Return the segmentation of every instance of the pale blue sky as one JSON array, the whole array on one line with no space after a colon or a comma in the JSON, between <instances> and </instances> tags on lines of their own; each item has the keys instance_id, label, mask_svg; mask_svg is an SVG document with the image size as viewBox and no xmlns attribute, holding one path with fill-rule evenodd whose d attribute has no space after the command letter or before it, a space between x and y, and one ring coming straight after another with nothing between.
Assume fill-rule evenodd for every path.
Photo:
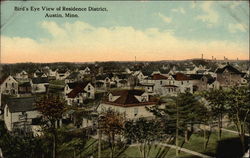
<instances>
[{"instance_id":1,"label":"pale blue sky","mask_svg":"<svg viewBox=\"0 0 250 158\"><path fill-rule=\"evenodd\" d=\"M155 2L145 1L139 2L129 1L121 2L117 1L113 2L112 1L102 2L101 1L89 2L79 1L69 2L61 1L63 2L41 1L37 2L33 1L20 2L16 1L14 2L2 2L1 9L1 36L12 38L18 37L23 38L29 38L37 42L46 39L52 40L53 36L49 31L41 26L41 23L46 22L55 22L59 27L67 23L73 24L77 21L86 23L96 28L106 28L112 31L112 27L130 27L137 31L145 31L152 28L156 29L160 32L167 31L171 32L171 35L179 40L189 40L203 43L216 41L234 43L238 43L242 53L244 51L242 56L246 57L248 52L249 44L249 7L248 2L244 1L240 2L214 2L202 1L204 2L178 1L173 2L169 1L159 1ZM32 6L39 7L43 6L56 7L60 6L75 7L86 7L90 6L97 7L105 7L109 10L106 12L77 12L80 18L43 18L46 12L42 11L38 12L26 11L18 11L14 12L14 6L24 6L29 8ZM64 14L66 12L60 12Z\"/></svg>"}]
</instances>

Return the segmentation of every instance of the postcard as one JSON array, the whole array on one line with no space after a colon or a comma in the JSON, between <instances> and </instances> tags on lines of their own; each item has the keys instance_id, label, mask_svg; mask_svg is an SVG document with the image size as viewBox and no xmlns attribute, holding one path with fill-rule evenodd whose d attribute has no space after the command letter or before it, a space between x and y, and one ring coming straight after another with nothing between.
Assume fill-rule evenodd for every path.
<instances>
[{"instance_id":1,"label":"postcard","mask_svg":"<svg viewBox=\"0 0 250 158\"><path fill-rule=\"evenodd\" d=\"M1 34L0 77L0 158L42 158L46 157L59 158L108 158L122 157L126 158L203 157L249 157L250 110L249 89L250 78L249 29L249 1L202 1L198 0L182 1L80 1L18 0L15 1L1 0Z\"/></svg>"}]
</instances>

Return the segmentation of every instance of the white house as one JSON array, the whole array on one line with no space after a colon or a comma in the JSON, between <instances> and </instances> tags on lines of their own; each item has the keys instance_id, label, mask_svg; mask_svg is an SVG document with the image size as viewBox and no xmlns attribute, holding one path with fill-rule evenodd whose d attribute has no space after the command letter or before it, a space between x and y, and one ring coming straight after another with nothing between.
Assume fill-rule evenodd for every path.
<instances>
[{"instance_id":1,"label":"white house","mask_svg":"<svg viewBox=\"0 0 250 158\"><path fill-rule=\"evenodd\" d=\"M34 119L39 117L42 115L36 110L35 103L35 98L33 97L27 97L23 98L12 98L8 100L4 107L4 121L8 131L13 131L16 129L24 129L25 131L30 130L32 130L30 128L32 123L32 119Z\"/></svg>"},{"instance_id":2,"label":"white house","mask_svg":"<svg viewBox=\"0 0 250 158\"><path fill-rule=\"evenodd\" d=\"M18 94L18 83L11 75L9 76L1 81L0 80L1 92L3 94L10 95L14 95Z\"/></svg>"},{"instance_id":3,"label":"white house","mask_svg":"<svg viewBox=\"0 0 250 158\"><path fill-rule=\"evenodd\" d=\"M33 75L34 78L47 77L47 75L43 72L39 70L36 70Z\"/></svg>"},{"instance_id":4,"label":"white house","mask_svg":"<svg viewBox=\"0 0 250 158\"><path fill-rule=\"evenodd\" d=\"M34 93L43 93L47 92L49 84L48 78L46 77L41 77L37 78L32 78L31 83L30 81L31 87L31 92Z\"/></svg>"},{"instance_id":5,"label":"white house","mask_svg":"<svg viewBox=\"0 0 250 158\"><path fill-rule=\"evenodd\" d=\"M93 85L89 82L77 82L73 83L67 83L64 90L65 96L65 100L66 100L68 105L82 105L84 101L84 100L89 99L94 99L95 97L95 89Z\"/></svg>"},{"instance_id":6,"label":"white house","mask_svg":"<svg viewBox=\"0 0 250 158\"><path fill-rule=\"evenodd\" d=\"M68 70L57 70L56 73L56 80L63 80L67 78L70 74L70 71Z\"/></svg>"},{"instance_id":7,"label":"white house","mask_svg":"<svg viewBox=\"0 0 250 158\"><path fill-rule=\"evenodd\" d=\"M193 85L190 81L190 78L186 75L182 73L177 73L174 75L171 76L173 77L169 77L169 82L170 84L168 85L174 85L179 87L179 91L182 93L186 92L187 91L191 93L193 93Z\"/></svg>"},{"instance_id":8,"label":"white house","mask_svg":"<svg viewBox=\"0 0 250 158\"><path fill-rule=\"evenodd\" d=\"M85 69L81 70L78 71L83 75L88 75L92 72L91 71L87 66Z\"/></svg>"},{"instance_id":9,"label":"white house","mask_svg":"<svg viewBox=\"0 0 250 158\"><path fill-rule=\"evenodd\" d=\"M131 90L123 90L111 91L108 95L108 96L107 100L103 102L98 106L97 111L100 113L105 111L110 110L116 111L125 115L127 119L136 119L144 117L146 118L151 117L149 118L153 117L153 114L146 109L146 107L150 107L155 105L157 103L153 101L152 102L148 94L143 90L129 89Z\"/></svg>"},{"instance_id":10,"label":"white house","mask_svg":"<svg viewBox=\"0 0 250 158\"><path fill-rule=\"evenodd\" d=\"M15 79L22 82L29 81L29 77L27 72L23 70L24 71L20 71L22 72L16 74L15 77Z\"/></svg>"}]
</instances>

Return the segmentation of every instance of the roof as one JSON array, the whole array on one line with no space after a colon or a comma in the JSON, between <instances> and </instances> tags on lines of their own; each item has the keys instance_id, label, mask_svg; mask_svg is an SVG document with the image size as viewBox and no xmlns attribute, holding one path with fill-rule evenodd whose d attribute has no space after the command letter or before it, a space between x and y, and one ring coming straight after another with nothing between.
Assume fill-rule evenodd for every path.
<instances>
[{"instance_id":1,"label":"roof","mask_svg":"<svg viewBox=\"0 0 250 158\"><path fill-rule=\"evenodd\" d=\"M165 76L160 74L154 74L152 78L154 80L167 80L169 78Z\"/></svg>"},{"instance_id":2,"label":"roof","mask_svg":"<svg viewBox=\"0 0 250 158\"><path fill-rule=\"evenodd\" d=\"M91 83L89 82L74 82L72 83L67 83L68 87L71 89L73 89L77 87L77 86L81 86L85 88L86 87L88 83Z\"/></svg>"},{"instance_id":3,"label":"roof","mask_svg":"<svg viewBox=\"0 0 250 158\"><path fill-rule=\"evenodd\" d=\"M60 69L62 70L58 70L57 73L66 73L68 71L65 69Z\"/></svg>"},{"instance_id":4,"label":"roof","mask_svg":"<svg viewBox=\"0 0 250 158\"><path fill-rule=\"evenodd\" d=\"M40 77L45 74L44 73L44 72L35 72L35 75L39 77Z\"/></svg>"},{"instance_id":5,"label":"roof","mask_svg":"<svg viewBox=\"0 0 250 158\"><path fill-rule=\"evenodd\" d=\"M136 90L133 89L129 90L120 90L109 92L114 96L120 96L119 98L112 102L113 103L114 103L126 106L126 105L131 104L135 104L140 103L136 97L134 96L140 96L146 91L142 90Z\"/></svg>"},{"instance_id":6,"label":"roof","mask_svg":"<svg viewBox=\"0 0 250 158\"><path fill-rule=\"evenodd\" d=\"M11 113L20 112L32 111L36 110L35 102L35 98L33 97L28 97L24 98L9 98L11 99L7 100L6 104L8 105L9 110Z\"/></svg>"},{"instance_id":7,"label":"roof","mask_svg":"<svg viewBox=\"0 0 250 158\"><path fill-rule=\"evenodd\" d=\"M65 79L73 79L77 78L80 73L78 72L73 72Z\"/></svg>"},{"instance_id":8,"label":"roof","mask_svg":"<svg viewBox=\"0 0 250 158\"><path fill-rule=\"evenodd\" d=\"M218 68L216 71L216 73L222 73L226 70L232 73L237 74L243 74L241 72L232 66L228 64L222 68Z\"/></svg>"},{"instance_id":9,"label":"roof","mask_svg":"<svg viewBox=\"0 0 250 158\"><path fill-rule=\"evenodd\" d=\"M17 86L22 87L30 87L31 86L30 82L24 82L22 83L21 83Z\"/></svg>"},{"instance_id":10,"label":"roof","mask_svg":"<svg viewBox=\"0 0 250 158\"><path fill-rule=\"evenodd\" d=\"M173 88L177 88L179 86L171 85L165 85L161 87Z\"/></svg>"},{"instance_id":11,"label":"roof","mask_svg":"<svg viewBox=\"0 0 250 158\"><path fill-rule=\"evenodd\" d=\"M49 83L48 78L46 77L39 77L37 78L32 78L32 83L35 84Z\"/></svg>"},{"instance_id":12,"label":"roof","mask_svg":"<svg viewBox=\"0 0 250 158\"><path fill-rule=\"evenodd\" d=\"M80 93L86 93L86 91L84 89L87 85L89 82L80 82L78 83L73 83L74 87L72 91L69 91L71 92L67 94L68 98L74 98ZM68 86L70 84L69 82Z\"/></svg>"},{"instance_id":13,"label":"roof","mask_svg":"<svg viewBox=\"0 0 250 158\"><path fill-rule=\"evenodd\" d=\"M205 75L201 74L192 74L188 75L191 80L199 80Z\"/></svg>"},{"instance_id":14,"label":"roof","mask_svg":"<svg viewBox=\"0 0 250 158\"><path fill-rule=\"evenodd\" d=\"M177 80L190 80L190 78L186 75L182 73L175 73L177 74L173 75L174 79Z\"/></svg>"},{"instance_id":15,"label":"roof","mask_svg":"<svg viewBox=\"0 0 250 158\"><path fill-rule=\"evenodd\" d=\"M211 84L215 81L217 80L214 78L209 78L207 82L209 84Z\"/></svg>"}]
</instances>

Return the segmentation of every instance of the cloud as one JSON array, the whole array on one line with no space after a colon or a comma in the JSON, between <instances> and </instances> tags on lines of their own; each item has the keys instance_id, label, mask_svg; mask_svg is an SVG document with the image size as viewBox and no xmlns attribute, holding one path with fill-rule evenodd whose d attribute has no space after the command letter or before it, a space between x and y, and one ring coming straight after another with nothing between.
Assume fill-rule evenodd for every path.
<instances>
[{"instance_id":1,"label":"cloud","mask_svg":"<svg viewBox=\"0 0 250 158\"><path fill-rule=\"evenodd\" d=\"M217 12L213 9L212 10L212 6L213 2L211 1L205 1L207 2L203 2L201 6L201 8L203 11L205 13L196 17L197 20L200 20L204 22L208 23L208 26L212 26L218 22L219 18L219 16Z\"/></svg>"},{"instance_id":2,"label":"cloud","mask_svg":"<svg viewBox=\"0 0 250 158\"><path fill-rule=\"evenodd\" d=\"M178 8L171 9L172 12L175 12L185 14L186 12L184 8L180 7Z\"/></svg>"},{"instance_id":3,"label":"cloud","mask_svg":"<svg viewBox=\"0 0 250 158\"><path fill-rule=\"evenodd\" d=\"M133 27L126 26L108 27L97 27L81 21L70 23L59 24L54 22L45 21L41 23L41 28L47 31L52 37L43 39L36 40L28 38L1 36L1 42L2 62L6 63L25 62L56 62L60 61L73 62L113 61L133 61L136 54L138 60L172 60L196 58L200 56L201 52L208 56L213 56L220 60L224 56L230 58L236 58L236 54L239 59L247 59L248 55L248 47L241 43L217 40L210 42L206 42L177 38L171 30L160 30L156 28L151 28L143 30L136 29ZM59 29L61 31L54 33L55 29Z\"/></svg>"},{"instance_id":4,"label":"cloud","mask_svg":"<svg viewBox=\"0 0 250 158\"><path fill-rule=\"evenodd\" d=\"M245 27L241 24L229 24L228 27L229 32L234 33L238 32L238 31L242 32L246 32L246 31Z\"/></svg>"},{"instance_id":5,"label":"cloud","mask_svg":"<svg viewBox=\"0 0 250 158\"><path fill-rule=\"evenodd\" d=\"M172 19L172 18L166 16L160 13L158 13L158 15L163 21L167 23L171 23Z\"/></svg>"}]
</instances>

